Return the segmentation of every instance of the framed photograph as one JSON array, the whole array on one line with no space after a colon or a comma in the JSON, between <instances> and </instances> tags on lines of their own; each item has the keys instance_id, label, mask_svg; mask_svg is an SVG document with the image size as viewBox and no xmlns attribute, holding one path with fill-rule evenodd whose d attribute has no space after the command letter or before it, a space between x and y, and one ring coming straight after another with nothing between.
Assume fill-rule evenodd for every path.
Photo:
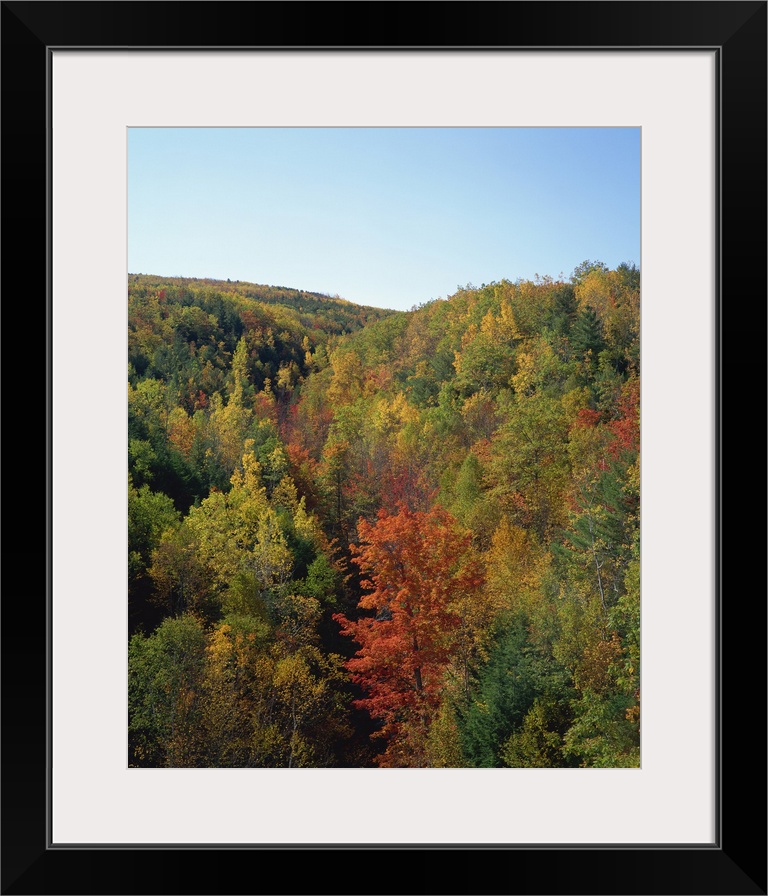
<instances>
[{"instance_id":1,"label":"framed photograph","mask_svg":"<svg viewBox=\"0 0 768 896\"><path fill-rule=\"evenodd\" d=\"M46 284L45 364L37 360L46 425L35 467L46 471L45 580L38 541L7 552L9 569L23 557L36 587L8 588L5 601L3 893L427 892L464 893L766 893L765 708L765 589L755 597L754 568L765 547L730 496L754 494L752 440L740 439L740 463L723 451L724 397L764 382L766 219L766 2L413 4L356 4L346 7L355 35L377 36L339 45L325 5L216 3L4 3L2 9L6 313L16 311L9 335L33 332L23 297ZM637 134L640 165L640 344L642 353L640 566L642 717L641 742L586 762L587 746L571 739L573 767L526 767L523 737L505 740L509 767L312 768L292 767L237 768L213 762L128 761L128 656L126 451L127 279L149 289L130 266L130 170L139 138L168 129L255 129L359 129L620 131ZM195 245L194 206L157 184L155 242L179 230ZM10 420L29 420L30 394L23 373L5 389ZM184 162L183 130L164 147L167 175ZM415 17L406 42L397 33L403 11L427 13L429 39ZM143 740L133 760L169 748ZM417 877L395 858L413 852ZM254 40L268 15L271 39ZM607 659L588 666L593 677L610 667ZM752 813L742 812L743 794L751 794Z\"/></svg>"}]
</instances>

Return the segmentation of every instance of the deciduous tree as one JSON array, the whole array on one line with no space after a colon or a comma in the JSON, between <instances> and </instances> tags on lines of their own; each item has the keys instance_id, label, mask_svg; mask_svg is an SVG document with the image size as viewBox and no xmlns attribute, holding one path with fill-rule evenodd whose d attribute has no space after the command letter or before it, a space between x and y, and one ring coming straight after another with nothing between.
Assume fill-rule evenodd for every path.
<instances>
[{"instance_id":1,"label":"deciduous tree","mask_svg":"<svg viewBox=\"0 0 768 896\"><path fill-rule=\"evenodd\" d=\"M414 512L404 509L391 517L382 511L374 524L359 521L360 546L352 546L353 560L366 578L361 582L367 593L360 599L359 608L366 613L356 622L336 613L343 633L356 641L361 647L347 665L366 695L356 703L382 723L378 733L387 743L380 765L423 766L428 762L425 748L429 729L440 702L446 671L459 650L461 629L468 602L480 600L481 570L471 551L470 534L460 529L453 517L440 507L428 512Z\"/></svg>"}]
</instances>

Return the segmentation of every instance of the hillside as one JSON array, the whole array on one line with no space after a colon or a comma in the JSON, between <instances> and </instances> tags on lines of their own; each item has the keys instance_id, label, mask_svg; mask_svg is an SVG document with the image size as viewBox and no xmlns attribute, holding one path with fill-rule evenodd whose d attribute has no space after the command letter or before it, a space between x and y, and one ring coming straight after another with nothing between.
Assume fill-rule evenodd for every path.
<instances>
[{"instance_id":1,"label":"hillside","mask_svg":"<svg viewBox=\"0 0 768 896\"><path fill-rule=\"evenodd\" d=\"M636 267L584 262L567 280L503 281L466 289L408 312L389 312L280 286L129 276L129 484L130 752L133 765L184 766L617 767L639 764L639 507L640 281Z\"/></svg>"},{"instance_id":2,"label":"hillside","mask_svg":"<svg viewBox=\"0 0 768 896\"><path fill-rule=\"evenodd\" d=\"M320 328L329 333L339 334L354 331L391 313L382 309L357 304L339 297L280 286L261 285L242 281L165 277L141 274L128 274L129 291L186 290L197 296L214 293L231 297L236 302L240 299L248 299L264 305L280 305L296 311L302 324L313 330L319 322L323 324Z\"/></svg>"}]
</instances>

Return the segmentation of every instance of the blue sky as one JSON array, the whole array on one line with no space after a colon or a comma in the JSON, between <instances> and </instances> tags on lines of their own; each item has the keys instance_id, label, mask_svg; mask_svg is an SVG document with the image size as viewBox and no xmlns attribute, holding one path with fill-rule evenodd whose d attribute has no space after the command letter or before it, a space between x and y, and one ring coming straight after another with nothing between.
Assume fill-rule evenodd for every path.
<instances>
[{"instance_id":1,"label":"blue sky","mask_svg":"<svg viewBox=\"0 0 768 896\"><path fill-rule=\"evenodd\" d=\"M456 287L539 276L566 277L585 259L602 261L613 267L626 260L640 265L640 130L636 128L130 128L128 140L128 272L238 280L328 293L365 305L403 309L455 293Z\"/></svg>"}]
</instances>

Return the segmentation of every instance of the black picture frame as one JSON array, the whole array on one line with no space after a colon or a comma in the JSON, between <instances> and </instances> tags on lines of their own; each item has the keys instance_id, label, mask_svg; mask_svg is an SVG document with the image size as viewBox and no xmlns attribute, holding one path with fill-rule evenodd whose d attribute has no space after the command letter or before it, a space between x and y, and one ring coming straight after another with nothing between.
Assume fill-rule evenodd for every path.
<instances>
[{"instance_id":1,"label":"black picture frame","mask_svg":"<svg viewBox=\"0 0 768 896\"><path fill-rule=\"evenodd\" d=\"M2 2L3 304L8 365L5 388L7 481L23 481L20 501L12 500L6 558L7 585L2 606L2 894L293 893L766 894L766 615L763 532L743 510L762 485L764 427L735 414L741 392L747 414L765 410L766 260L766 2L573 2L390 3L106 2ZM711 846L519 846L470 849L454 846L273 848L183 846L54 848L49 847L50 549L51 394L49 152L49 59L52 47L90 48L262 47L443 48L711 48L717 51L719 79L719 209L717 405L717 514L718 706L716 843ZM44 511L26 486L45 481ZM609 813L631 813L618 792ZM40 357L44 330L46 366ZM42 423L33 437L29 422ZM756 517L765 518L762 499Z\"/></svg>"}]
</instances>

